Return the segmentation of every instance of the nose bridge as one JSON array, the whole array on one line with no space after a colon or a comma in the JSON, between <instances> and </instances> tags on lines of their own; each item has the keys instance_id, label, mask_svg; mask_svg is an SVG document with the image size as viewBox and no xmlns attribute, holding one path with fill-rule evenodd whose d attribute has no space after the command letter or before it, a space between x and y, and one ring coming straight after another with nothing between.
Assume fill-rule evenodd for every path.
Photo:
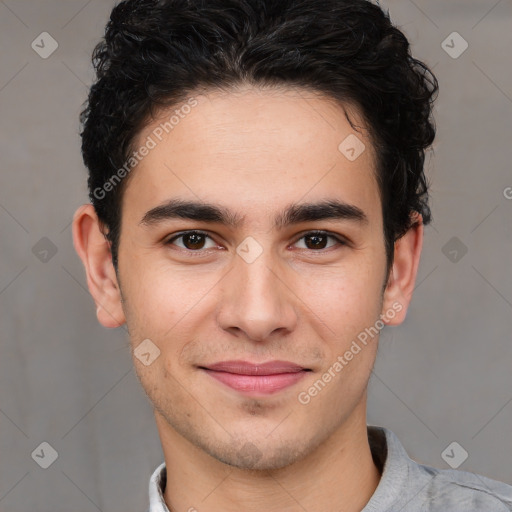
<instances>
[{"instance_id":1,"label":"nose bridge","mask_svg":"<svg viewBox=\"0 0 512 512\"><path fill-rule=\"evenodd\" d=\"M270 248L265 253L260 255L255 261L248 262L241 258L237 262L237 271L241 284L242 295L253 301L257 301L263 298L271 299L273 301L277 299L277 296L280 292L279 280L276 272L272 270L276 265L275 258L272 257Z\"/></svg>"},{"instance_id":2,"label":"nose bridge","mask_svg":"<svg viewBox=\"0 0 512 512\"><path fill-rule=\"evenodd\" d=\"M228 275L228 281L225 285L220 308L219 322L224 329L237 329L243 331L248 338L261 340L267 338L275 330L284 328L289 331L294 328L296 317L289 291L283 282L285 278L283 272L279 270L280 266L277 258L270 247L264 247L253 239L244 241L237 249L237 254L233 263L234 267Z\"/></svg>"},{"instance_id":3,"label":"nose bridge","mask_svg":"<svg viewBox=\"0 0 512 512\"><path fill-rule=\"evenodd\" d=\"M275 259L270 248L266 248L253 260L240 256L240 251L236 263L236 274L239 280L240 288L239 303L244 305L247 311L251 312L254 319L266 316L276 309L280 307L282 283L280 284L275 272L271 269L276 266ZM249 250L254 253L254 247Z\"/></svg>"}]
</instances>

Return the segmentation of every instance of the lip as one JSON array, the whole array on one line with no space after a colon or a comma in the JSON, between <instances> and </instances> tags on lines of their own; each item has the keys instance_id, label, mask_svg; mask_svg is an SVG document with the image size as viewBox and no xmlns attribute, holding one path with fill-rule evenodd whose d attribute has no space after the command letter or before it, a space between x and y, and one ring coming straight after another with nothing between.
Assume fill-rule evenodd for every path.
<instances>
[{"instance_id":1,"label":"lip","mask_svg":"<svg viewBox=\"0 0 512 512\"><path fill-rule=\"evenodd\" d=\"M272 361L264 363L252 363L245 361L224 361L203 367L199 367L209 375L222 383L240 392L247 394L271 394L284 389L296 383L303 378L309 369L287 361Z\"/></svg>"},{"instance_id":2,"label":"lip","mask_svg":"<svg viewBox=\"0 0 512 512\"><path fill-rule=\"evenodd\" d=\"M275 360L264 363L253 363L241 360L228 360L209 365L205 368L210 370L245 375L255 375L262 376L298 372L307 369L292 362Z\"/></svg>"}]
</instances>

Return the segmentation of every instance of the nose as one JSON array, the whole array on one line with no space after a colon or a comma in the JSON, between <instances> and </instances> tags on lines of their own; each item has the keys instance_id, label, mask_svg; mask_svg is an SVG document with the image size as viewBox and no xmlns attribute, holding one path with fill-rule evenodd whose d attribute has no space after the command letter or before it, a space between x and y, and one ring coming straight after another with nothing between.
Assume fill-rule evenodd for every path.
<instances>
[{"instance_id":1,"label":"nose","mask_svg":"<svg viewBox=\"0 0 512 512\"><path fill-rule=\"evenodd\" d=\"M290 282L291 270L286 271L272 260L272 256L268 250L262 253L255 261L249 263L237 255L234 261L234 266L221 282L219 305L217 312L217 320L221 328L239 337L244 336L252 341L264 341L277 334L281 336L293 331L296 326L298 318L296 307L298 300L293 293L293 286Z\"/></svg>"}]
</instances>

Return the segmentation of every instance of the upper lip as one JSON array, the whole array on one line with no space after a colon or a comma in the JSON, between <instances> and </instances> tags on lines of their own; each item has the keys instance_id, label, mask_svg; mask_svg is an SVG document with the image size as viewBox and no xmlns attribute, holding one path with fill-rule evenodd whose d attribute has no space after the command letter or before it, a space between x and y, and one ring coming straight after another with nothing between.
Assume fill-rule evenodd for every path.
<instances>
[{"instance_id":1,"label":"upper lip","mask_svg":"<svg viewBox=\"0 0 512 512\"><path fill-rule=\"evenodd\" d=\"M244 375L270 375L286 373L294 373L308 369L294 363L287 361L282 361L276 360L263 363L255 363L239 360L232 360L228 361L224 361L201 367L206 369Z\"/></svg>"}]
</instances>

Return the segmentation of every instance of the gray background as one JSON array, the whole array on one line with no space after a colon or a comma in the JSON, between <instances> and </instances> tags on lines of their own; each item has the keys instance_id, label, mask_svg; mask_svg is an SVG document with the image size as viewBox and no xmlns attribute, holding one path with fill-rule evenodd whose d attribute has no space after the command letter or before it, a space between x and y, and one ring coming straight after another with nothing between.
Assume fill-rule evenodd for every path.
<instances>
[{"instance_id":1,"label":"gray background","mask_svg":"<svg viewBox=\"0 0 512 512\"><path fill-rule=\"evenodd\" d=\"M97 324L94 304L87 290L84 271L72 245L70 224L74 210L87 201L86 172L81 160L77 118L92 78L91 49L102 33L113 2L96 0L1 0L0 5L0 244L0 511L145 511L149 475L163 458L151 408L135 376L124 329L108 330ZM368 423L391 427L416 461L442 468L450 468L440 454L454 440L470 454L460 468L512 484L512 271L512 201L505 196L512 186L512 56L512 0L491 1L398 0L381 3L411 40L414 55L432 66L441 84L435 114L439 134L427 161L432 187L433 224L426 228L426 238L414 299L404 325L382 331L379 356L369 387ZM42 59L30 45L44 30L50 33L60 46L48 59ZM58 459L47 469L42 469L30 455L45 440L58 452ZM455 30L470 44L464 54L452 59L441 44Z\"/></svg>"}]
</instances>

